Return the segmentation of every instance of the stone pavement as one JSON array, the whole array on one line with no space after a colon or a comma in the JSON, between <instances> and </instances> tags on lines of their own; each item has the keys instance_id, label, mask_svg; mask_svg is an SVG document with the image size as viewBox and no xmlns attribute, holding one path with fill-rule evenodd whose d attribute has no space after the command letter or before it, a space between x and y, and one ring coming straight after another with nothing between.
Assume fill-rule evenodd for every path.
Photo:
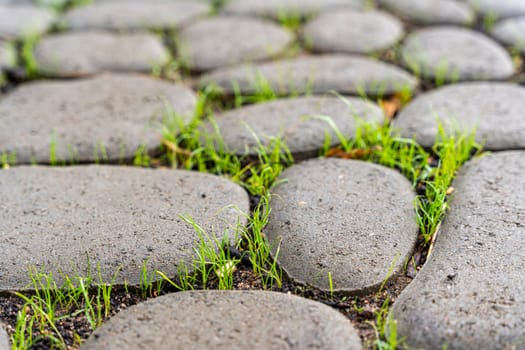
<instances>
[{"instance_id":1,"label":"stone pavement","mask_svg":"<svg viewBox=\"0 0 525 350\"><path fill-rule=\"evenodd\" d=\"M330 116L344 137L356 134L355 116L375 122L386 118L376 99L412 91L415 96L392 121L404 136L431 148L441 122L446 130L477 131L477 140L494 153L469 162L454 181L450 207L429 260L394 305L391 313L398 323L398 332L413 349L525 349L525 130L525 95L522 55L525 51L525 1L517 0L377 0L256 0L230 0L214 12L208 0L100 0L59 13L37 1L0 0L0 65L9 84L0 97L0 156L16 155L16 165L0 172L0 291L19 291L28 288L28 267L72 274L99 267L104 280L111 280L113 271L123 265L117 284L138 285L143 262L174 277L181 261L186 263L199 238L180 215L190 216L207 230L226 234L233 242L236 224L244 225L251 206L245 189L220 176L180 170L143 169L115 165L132 159L140 147L151 155L159 150L164 112L169 108L188 124L196 107L198 89L213 83L228 93L253 94L262 81L281 95L280 99L217 112L214 117L223 134L226 146L234 153L256 155L257 143L268 144L272 138L283 137L298 163L284 171L269 203L272 210L265 234L282 245L277 260L293 281L350 295L374 292L390 274L399 275L414 250L418 234L412 185L397 171L360 161L316 158L330 134L332 147L337 144L337 132L318 116ZM348 318L320 303L282 293L201 291L174 293L134 306L105 323L83 346L87 349L242 348L269 349L360 349L364 346ZM149 73L174 62L188 70L188 79L162 80ZM21 70L23 61L34 64L36 79L19 83L11 77ZM34 62L29 62L21 40L28 35L39 35L31 49ZM48 167L51 158L81 164L64 168ZM202 132L212 136L215 127L204 122ZM0 349L7 342L0 326ZM114 165L96 165L101 159Z\"/></svg>"}]
</instances>

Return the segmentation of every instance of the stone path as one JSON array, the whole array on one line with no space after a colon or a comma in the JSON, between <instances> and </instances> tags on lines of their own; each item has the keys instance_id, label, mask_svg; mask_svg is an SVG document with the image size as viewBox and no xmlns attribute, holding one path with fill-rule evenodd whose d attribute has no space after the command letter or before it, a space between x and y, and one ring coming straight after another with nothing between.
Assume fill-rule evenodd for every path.
<instances>
[{"instance_id":1,"label":"stone path","mask_svg":"<svg viewBox=\"0 0 525 350\"><path fill-rule=\"evenodd\" d=\"M127 165L140 152L155 156L165 147L181 156L186 150L162 141L162 125L170 112L179 116L182 127L189 124L195 110L202 107L203 88L220 88L233 107L216 104L213 117L199 126L202 145L210 137L217 147L217 130L228 152L256 158L258 144L267 145L280 136L297 162L282 173L271 193L269 222L263 233L273 244L273 254L292 284L352 298L376 292L389 277L402 276L419 238L414 205L415 189L398 171L362 161L318 158L321 149L339 145L339 136L353 137L361 120L381 122L390 119L402 136L431 149L441 123L447 133L477 129L477 141L493 153L472 161L459 172L444 223L427 262L395 302L390 314L397 320L397 333L410 347L429 349L525 349L525 256L523 250L525 231L525 82L523 72L525 4L522 0L341 0L230 0L217 9L207 0L99 0L53 12L44 2L0 0L0 85L5 83L0 92L0 162L15 160L15 164L0 170L0 293L30 289L30 267L51 272L60 283L62 274L98 274L106 282L121 268L115 283L139 287L144 264L174 277L182 263L188 264L200 237L182 216L191 217L204 229L234 241L250 214L250 197L247 191L226 177L175 169L144 169ZM356 326L334 308L298 296L266 291L194 291L173 293L136 305L106 321L81 347L87 349L191 348L359 349L374 346L361 340ZM414 98L394 116L380 109L411 94ZM4 328L0 325L0 349L7 348ZM240 106L244 96L253 104ZM48 163L70 166L49 168Z\"/></svg>"}]
</instances>

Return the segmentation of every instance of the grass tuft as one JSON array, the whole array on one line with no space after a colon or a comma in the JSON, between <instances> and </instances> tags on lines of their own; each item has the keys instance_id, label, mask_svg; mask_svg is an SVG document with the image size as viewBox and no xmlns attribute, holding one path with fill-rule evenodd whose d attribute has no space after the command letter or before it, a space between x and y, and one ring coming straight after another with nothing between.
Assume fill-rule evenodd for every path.
<instances>
[{"instance_id":1,"label":"grass tuft","mask_svg":"<svg viewBox=\"0 0 525 350\"><path fill-rule=\"evenodd\" d=\"M266 193L285 167L293 164L293 158L283 140L279 138L272 138L264 145L258 138L256 150L257 156L256 161L247 157L235 155L228 149L223 140L218 126L214 123L211 117L209 121L215 130L211 134L202 128L203 123L202 118L196 117L188 123L179 115L172 113L166 113L162 127L162 135L163 161L168 163L172 167L211 173L223 176L244 187L253 195L262 195ZM198 107L202 110L206 107Z\"/></svg>"},{"instance_id":2,"label":"grass tuft","mask_svg":"<svg viewBox=\"0 0 525 350\"><path fill-rule=\"evenodd\" d=\"M29 79L34 79L38 77L38 65L36 60L34 56L34 49L36 44L40 39L39 35L31 35L31 34L23 37L21 41L20 54L20 66L24 68Z\"/></svg>"},{"instance_id":3,"label":"grass tuft","mask_svg":"<svg viewBox=\"0 0 525 350\"><path fill-rule=\"evenodd\" d=\"M269 205L270 197L268 192L262 196L251 217L249 217L248 225L241 230L242 236L237 247L246 251L254 273L261 278L263 287L272 289L275 284L279 289L282 285L282 269L278 266L277 261L280 245L279 243L272 245L267 238L263 231L267 224L271 210Z\"/></svg>"},{"instance_id":4,"label":"grass tuft","mask_svg":"<svg viewBox=\"0 0 525 350\"><path fill-rule=\"evenodd\" d=\"M438 161L437 165L432 171L429 178L424 182L425 188L425 194L417 197L416 202L418 223L426 244L430 243L436 233L448 207L446 199L450 191L450 186L457 172L463 164L473 156L478 155L481 151L481 146L475 140L475 132L462 134L451 132L446 132L441 122L438 127L438 134L432 149L434 154Z\"/></svg>"},{"instance_id":5,"label":"grass tuft","mask_svg":"<svg viewBox=\"0 0 525 350\"><path fill-rule=\"evenodd\" d=\"M67 349L68 345L59 329L59 324L70 317L74 317L79 314L84 314L86 321L93 330L102 325L103 321L109 317L111 312L111 296L113 285L120 270L116 271L109 284L103 282L99 265L98 270L98 285L89 274L87 277L76 276L72 277L61 275L63 282L62 286L58 285L52 273L46 273L33 267L29 269L31 283L27 288L33 291L29 293L17 292L13 294L24 303L18 312L14 331L11 335L12 349L21 350L29 349L40 344L46 344L53 349ZM77 334L72 334L80 345L81 337Z\"/></svg>"},{"instance_id":6,"label":"grass tuft","mask_svg":"<svg viewBox=\"0 0 525 350\"><path fill-rule=\"evenodd\" d=\"M462 133L446 131L441 122L438 127L439 132L431 152L427 151L414 140L400 137L397 130L388 124L369 123L356 118L356 130L354 138L348 138L339 131L332 119L326 116L317 116L328 123L334 131L341 146L329 149L330 141L328 136L322 154L327 157L336 157L350 159L361 159L399 170L412 184L416 188L425 188L424 193L417 196L415 204L419 228L424 240L425 245L429 244L436 233L447 209L447 200L450 185L460 167L473 156L480 153L481 147L475 140L475 133ZM431 166L432 160L437 160L437 165Z\"/></svg>"}]
</instances>

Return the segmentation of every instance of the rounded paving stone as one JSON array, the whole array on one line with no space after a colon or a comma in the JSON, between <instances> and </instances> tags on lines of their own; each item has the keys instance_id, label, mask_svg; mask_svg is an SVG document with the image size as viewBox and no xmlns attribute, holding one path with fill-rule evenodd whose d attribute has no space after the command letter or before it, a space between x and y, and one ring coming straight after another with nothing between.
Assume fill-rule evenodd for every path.
<instances>
[{"instance_id":1,"label":"rounded paving stone","mask_svg":"<svg viewBox=\"0 0 525 350\"><path fill-rule=\"evenodd\" d=\"M371 95L386 95L407 89L413 90L418 84L418 80L405 71L395 66L372 59L358 56L336 54L332 55L307 56L254 65L243 65L215 70L201 78L200 84L204 86L210 83L215 83L227 93L232 94L236 83L242 93L251 93L255 92L260 81L267 81L272 88L280 94L302 93L307 92L319 94L335 91L348 94L365 93Z\"/></svg>"},{"instance_id":2,"label":"rounded paving stone","mask_svg":"<svg viewBox=\"0 0 525 350\"><path fill-rule=\"evenodd\" d=\"M455 24L464 25L472 23L475 18L474 13L468 5L454 0L380 0L379 3L388 10L395 13L405 19L414 22L422 24Z\"/></svg>"},{"instance_id":3,"label":"rounded paving stone","mask_svg":"<svg viewBox=\"0 0 525 350\"><path fill-rule=\"evenodd\" d=\"M194 92L183 86L139 75L104 74L92 78L72 81L41 81L22 85L0 100L0 152L15 153L17 163L49 162L52 148L57 160L72 162L98 161L106 157L111 161L118 161L132 158L138 147L144 145L150 153L160 145L160 123L168 105L174 111L189 120L193 113L196 101Z\"/></svg>"},{"instance_id":4,"label":"rounded paving stone","mask_svg":"<svg viewBox=\"0 0 525 350\"><path fill-rule=\"evenodd\" d=\"M406 66L426 78L451 82L459 80L501 80L510 77L514 71L512 60L509 54L495 42L482 34L469 29L443 26L423 29L412 33L407 38L402 48L402 58Z\"/></svg>"},{"instance_id":5,"label":"rounded paving stone","mask_svg":"<svg viewBox=\"0 0 525 350\"><path fill-rule=\"evenodd\" d=\"M32 267L51 273L61 282L61 272L72 278L77 275L84 277L90 273L98 279L98 264L103 282L112 282L113 275L121 268L114 282L121 285L126 281L131 285L139 285L143 265L146 260L150 274L158 270L175 277L181 260L191 269L191 257L198 242L198 237L192 226L181 219L179 215L190 216L210 234L215 233L220 240L226 232L233 242L237 221L244 225L245 220L242 212L247 213L249 209L248 196L242 188L222 178L208 174L178 170L162 170L109 166L63 167L23 167L0 171L0 232L3 238L0 244L0 290L24 290L30 281L28 269Z\"/></svg>"},{"instance_id":6,"label":"rounded paving stone","mask_svg":"<svg viewBox=\"0 0 525 350\"><path fill-rule=\"evenodd\" d=\"M520 17L511 18L498 22L491 31L491 35L504 44L508 46L519 50L520 52L525 54L525 16Z\"/></svg>"},{"instance_id":7,"label":"rounded paving stone","mask_svg":"<svg viewBox=\"0 0 525 350\"><path fill-rule=\"evenodd\" d=\"M391 310L397 322L397 335L405 337L409 348L442 349L523 349L525 337L525 274L525 255L523 249L525 242L525 153L515 151L494 154L477 159L464 167L453 184L456 190L450 203L450 210L442 226L431 256L414 280L402 293Z\"/></svg>"},{"instance_id":8,"label":"rounded paving stone","mask_svg":"<svg viewBox=\"0 0 525 350\"><path fill-rule=\"evenodd\" d=\"M361 12L353 10L340 10L336 11L323 13L306 25L303 30L303 39L306 45L313 50L319 52L368 53L386 49L395 44L403 36L403 25L398 19L384 12L374 11Z\"/></svg>"},{"instance_id":9,"label":"rounded paving stone","mask_svg":"<svg viewBox=\"0 0 525 350\"><path fill-rule=\"evenodd\" d=\"M219 128L222 141L227 149L238 154L244 154L256 156L259 143L265 145L270 145L272 138L278 138L282 137L295 159L318 155L326 140L326 134L330 135L331 145L335 146L340 143L332 126L325 120L328 116L343 135L350 137L355 134L357 119L367 122L376 122L380 123L385 119L382 110L376 105L368 101L357 98L343 98L323 96L311 96L276 100L257 104L234 110L215 116L214 125L210 123L205 126L206 135L211 135L215 127Z\"/></svg>"},{"instance_id":10,"label":"rounded paving stone","mask_svg":"<svg viewBox=\"0 0 525 350\"><path fill-rule=\"evenodd\" d=\"M281 243L277 261L290 277L301 283L306 283L327 291L329 290L329 272L332 277L334 291L349 293L363 293L377 289L388 276L393 266L393 276L402 271L404 263L411 253L416 241L418 229L416 223L414 204L415 195L408 180L396 171L377 165L360 161L337 159L331 158L306 161L285 170L280 177L284 182L278 185L272 193L269 223L265 231L270 241L276 246Z\"/></svg>"},{"instance_id":11,"label":"rounded paving stone","mask_svg":"<svg viewBox=\"0 0 525 350\"><path fill-rule=\"evenodd\" d=\"M35 47L34 55L39 72L47 76L70 77L88 75L106 71L130 71L149 72L155 66L160 66L167 63L170 59L169 53L160 40L153 35L145 33L120 34L114 34L107 32L71 32L55 35L44 38Z\"/></svg>"},{"instance_id":12,"label":"rounded paving stone","mask_svg":"<svg viewBox=\"0 0 525 350\"><path fill-rule=\"evenodd\" d=\"M182 60L193 70L204 71L220 67L246 62L259 61L273 57L283 52L294 40L294 34L272 22L256 19L246 19L234 17L215 17L192 24L181 31L178 36L178 46Z\"/></svg>"},{"instance_id":13,"label":"rounded paving stone","mask_svg":"<svg viewBox=\"0 0 525 350\"><path fill-rule=\"evenodd\" d=\"M171 294L156 298L132 307L118 314L94 332L82 347L82 350L99 349L189 349L281 349L298 350L302 349L345 350L357 350L362 349L360 338L348 319L338 312L323 304L289 294L260 291L190 291Z\"/></svg>"},{"instance_id":14,"label":"rounded paving stone","mask_svg":"<svg viewBox=\"0 0 525 350\"><path fill-rule=\"evenodd\" d=\"M120 30L145 29L154 28L178 28L208 13L210 7L203 2L188 0L168 1L170 0L151 0L147 1L137 1L123 2L125 1L93 3L87 6L78 7L66 13L64 18L66 26L74 30L97 29Z\"/></svg>"},{"instance_id":15,"label":"rounded paving stone","mask_svg":"<svg viewBox=\"0 0 525 350\"><path fill-rule=\"evenodd\" d=\"M500 150L525 148L525 118L523 114L525 107L525 88L511 83L499 83L482 82L478 83L464 83L446 86L419 96L404 108L395 119L395 126L399 128L405 137L415 137L416 141L426 147L431 147L438 133L438 122L439 120L448 132L476 132L476 140L490 150Z\"/></svg>"},{"instance_id":16,"label":"rounded paving stone","mask_svg":"<svg viewBox=\"0 0 525 350\"><path fill-rule=\"evenodd\" d=\"M9 6L0 4L0 38L15 38L27 35L39 35L44 33L49 30L56 19L55 14L49 10L30 5L17 5Z\"/></svg>"},{"instance_id":17,"label":"rounded paving stone","mask_svg":"<svg viewBox=\"0 0 525 350\"><path fill-rule=\"evenodd\" d=\"M308 16L337 7L346 7L360 9L364 7L364 0L268 0L264 1L256 0L229 0L221 11L224 13L238 15L260 16L278 18L287 15L293 15Z\"/></svg>"},{"instance_id":18,"label":"rounded paving stone","mask_svg":"<svg viewBox=\"0 0 525 350\"><path fill-rule=\"evenodd\" d=\"M525 2L521 0L462 0L469 3L472 8L477 12L481 13L482 15L497 18L525 15Z\"/></svg>"}]
</instances>

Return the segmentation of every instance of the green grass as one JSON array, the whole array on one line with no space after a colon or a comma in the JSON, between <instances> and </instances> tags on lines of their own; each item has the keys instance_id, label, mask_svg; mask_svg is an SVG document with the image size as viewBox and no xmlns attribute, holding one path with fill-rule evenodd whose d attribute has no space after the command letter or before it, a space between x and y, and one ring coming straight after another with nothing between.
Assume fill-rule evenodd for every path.
<instances>
[{"instance_id":1,"label":"green grass","mask_svg":"<svg viewBox=\"0 0 525 350\"><path fill-rule=\"evenodd\" d=\"M200 226L190 217L182 217L182 219L193 227L198 237L199 241L195 251L194 266L196 273L200 278L200 284L206 290L210 278L215 277L218 282L218 288L222 290L228 290L233 288L233 275L240 260L231 257L230 252L230 237L226 233L220 238L214 233L209 233Z\"/></svg>"},{"instance_id":2,"label":"green grass","mask_svg":"<svg viewBox=\"0 0 525 350\"><path fill-rule=\"evenodd\" d=\"M431 170L428 164L429 153L412 139L404 138L399 136L391 125L387 124L370 123L356 117L356 128L355 137L348 138L340 132L331 118L327 116L318 116L318 118L328 123L333 130L340 145L335 151L344 157L362 159L389 167L397 169L415 185L420 180L426 178ZM329 135L327 134L324 149L320 152L325 156L330 155L334 153L334 149L330 149L329 146L332 142Z\"/></svg>"},{"instance_id":3,"label":"green grass","mask_svg":"<svg viewBox=\"0 0 525 350\"><path fill-rule=\"evenodd\" d=\"M0 168L3 169L8 169L16 164L16 153L12 152L2 152L0 155Z\"/></svg>"},{"instance_id":4,"label":"green grass","mask_svg":"<svg viewBox=\"0 0 525 350\"><path fill-rule=\"evenodd\" d=\"M152 158L148 153L147 149L145 145L142 145L136 150L133 161L133 165L139 167L149 167L151 166Z\"/></svg>"},{"instance_id":5,"label":"green grass","mask_svg":"<svg viewBox=\"0 0 525 350\"><path fill-rule=\"evenodd\" d=\"M272 246L264 235L263 230L268 221L269 211L269 197L264 195L252 215L244 214L249 222L246 226L238 224L235 229L235 239L231 239L230 235L224 234L221 238L212 232L207 232L190 217L181 216L183 220L194 228L198 238L198 242L194 250L191 263L188 267L183 261L178 263L178 275L173 279L161 271L154 271L157 275L177 290L208 289L211 283L221 290L233 290L233 276L241 260L231 255L231 247L234 246L247 256L251 264L253 273L260 279L264 288L272 288L275 284L279 289L282 285L282 271L277 264L279 246Z\"/></svg>"},{"instance_id":6,"label":"green grass","mask_svg":"<svg viewBox=\"0 0 525 350\"><path fill-rule=\"evenodd\" d=\"M0 89L1 89L5 86L7 85L8 81L5 75L0 71Z\"/></svg>"},{"instance_id":7,"label":"green grass","mask_svg":"<svg viewBox=\"0 0 525 350\"><path fill-rule=\"evenodd\" d=\"M336 156L353 159L361 159L399 170L415 187L419 184L425 187L425 194L417 196L415 204L419 228L426 244L430 243L444 217L447 207L447 192L459 168L474 155L479 154L481 146L475 142L475 133L461 133L446 131L443 126L439 123L439 132L434 145L430 153L412 139L400 137L398 131L388 124L369 123L356 118L357 127L355 137L348 138L340 132L332 119L327 116L317 116L332 127L341 145L335 149L330 149L331 140L328 135L322 154L326 156ZM437 159L437 166L433 167L429 164L433 158Z\"/></svg>"},{"instance_id":8,"label":"green grass","mask_svg":"<svg viewBox=\"0 0 525 350\"><path fill-rule=\"evenodd\" d=\"M289 30L296 33L298 32L305 21L308 21L298 12L289 12L280 10L277 15L277 20L280 25Z\"/></svg>"},{"instance_id":9,"label":"green grass","mask_svg":"<svg viewBox=\"0 0 525 350\"><path fill-rule=\"evenodd\" d=\"M37 35L27 35L22 38L21 42L20 55L20 59L19 66L23 67L25 70L28 78L33 79L38 77L38 65L36 60L34 56L34 49L36 44L41 38Z\"/></svg>"},{"instance_id":10,"label":"green grass","mask_svg":"<svg viewBox=\"0 0 525 350\"><path fill-rule=\"evenodd\" d=\"M287 83L283 81L279 81L276 83L273 83L259 71L255 70L253 80L251 80L248 88L244 90L239 86L238 82L234 81L231 84L233 95L233 105L226 107L231 108L238 108L248 104L253 104L271 101L281 97L291 98L289 97L308 96L313 94L314 75L310 78L305 86L296 86L292 83ZM286 55L294 57L293 46ZM219 91L222 89L219 87L214 87ZM273 86L276 84L279 86Z\"/></svg>"},{"instance_id":11,"label":"green grass","mask_svg":"<svg viewBox=\"0 0 525 350\"><path fill-rule=\"evenodd\" d=\"M496 24L498 20L498 15L495 13L489 13L483 16L483 21L482 26L483 30L487 32L491 32Z\"/></svg>"},{"instance_id":12,"label":"green grass","mask_svg":"<svg viewBox=\"0 0 525 350\"><path fill-rule=\"evenodd\" d=\"M270 207L270 196L268 190L261 198L253 213L248 219L248 225L241 230L242 237L237 247L246 251L254 273L261 278L264 288L271 288L275 285L280 288L282 285L282 271L277 262L280 246L280 242L269 242L263 231L267 224L271 210Z\"/></svg>"},{"instance_id":13,"label":"green grass","mask_svg":"<svg viewBox=\"0 0 525 350\"><path fill-rule=\"evenodd\" d=\"M157 278L157 275L156 271L150 272L148 266L149 258L143 262L140 274L140 278L139 287L141 296L144 300L149 297L154 297L159 295L163 287L164 283L162 279Z\"/></svg>"},{"instance_id":14,"label":"green grass","mask_svg":"<svg viewBox=\"0 0 525 350\"><path fill-rule=\"evenodd\" d=\"M285 143L279 138L270 139L266 146L258 141L256 151L257 159L253 160L246 156L241 156L233 154L224 143L217 125L213 123L213 119L209 119L215 130L211 134L202 129L203 119L196 117L188 123L181 117L173 113L166 113L162 127L163 140L162 138L163 152L162 159L172 167L211 173L223 176L244 187L253 195L260 195L265 194L267 190L275 181L285 167L293 164L293 159Z\"/></svg>"},{"instance_id":15,"label":"green grass","mask_svg":"<svg viewBox=\"0 0 525 350\"><path fill-rule=\"evenodd\" d=\"M425 194L417 197L417 218L420 230L427 244L430 243L433 237L436 233L448 207L446 200L451 183L461 166L474 155L478 155L481 151L481 145L476 143L474 133L459 134L457 133L447 133L440 123L438 133L432 150L438 160L438 166L432 170L431 176L425 183Z\"/></svg>"},{"instance_id":16,"label":"green grass","mask_svg":"<svg viewBox=\"0 0 525 350\"><path fill-rule=\"evenodd\" d=\"M80 6L84 6L93 3L93 0L37 0L37 5L48 8L60 13L65 11L68 9Z\"/></svg>"},{"instance_id":17,"label":"green grass","mask_svg":"<svg viewBox=\"0 0 525 350\"><path fill-rule=\"evenodd\" d=\"M48 343L51 348L64 349L68 347L59 329L58 324L66 319L82 313L92 330L98 328L105 319L109 317L111 312L111 296L114 282L120 270L116 270L111 282L107 284L102 281L100 266L98 272L98 283L90 276L84 277L76 276L72 278L68 276L60 276L64 282L59 287L52 273L47 273L30 267L29 274L31 283L27 288L33 291L29 293L16 292L15 295L24 303L18 312L15 329L11 337L12 349L19 350L29 349L39 343ZM74 336L80 345L81 338L78 334Z\"/></svg>"},{"instance_id":18,"label":"green grass","mask_svg":"<svg viewBox=\"0 0 525 350\"><path fill-rule=\"evenodd\" d=\"M372 345L373 349L378 350L394 350L402 348L406 348L404 338L400 338L397 331L397 322L390 311L390 299L387 297L381 306L379 310L375 312L375 320L371 324L373 327L376 334L376 339Z\"/></svg>"},{"instance_id":19,"label":"green grass","mask_svg":"<svg viewBox=\"0 0 525 350\"><path fill-rule=\"evenodd\" d=\"M449 63L445 60L443 60L435 67L434 72L434 83L435 87L440 87L448 83L454 83L459 81L459 72L457 68L455 69L449 67Z\"/></svg>"},{"instance_id":20,"label":"green grass","mask_svg":"<svg viewBox=\"0 0 525 350\"><path fill-rule=\"evenodd\" d=\"M229 0L210 0L211 10L211 15L215 15L219 14L220 10L227 4Z\"/></svg>"},{"instance_id":21,"label":"green grass","mask_svg":"<svg viewBox=\"0 0 525 350\"><path fill-rule=\"evenodd\" d=\"M333 299L334 293L333 281L332 277L332 273L330 272L328 272L328 278L329 288L330 298Z\"/></svg>"},{"instance_id":22,"label":"green grass","mask_svg":"<svg viewBox=\"0 0 525 350\"><path fill-rule=\"evenodd\" d=\"M460 79L460 73L457 67L451 67L449 62L447 59L443 59L431 70L426 70L422 67L422 63L415 59L410 57L405 57L408 67L414 75L419 79L432 83L435 88L438 88L446 84L457 83Z\"/></svg>"},{"instance_id":23,"label":"green grass","mask_svg":"<svg viewBox=\"0 0 525 350\"><path fill-rule=\"evenodd\" d=\"M271 84L262 74L258 73L252 85L253 93L243 93L240 88L237 82L234 81L232 84L232 88L234 93L234 107L239 108L247 104L254 104L274 100L279 97L278 93L274 90Z\"/></svg>"}]
</instances>

